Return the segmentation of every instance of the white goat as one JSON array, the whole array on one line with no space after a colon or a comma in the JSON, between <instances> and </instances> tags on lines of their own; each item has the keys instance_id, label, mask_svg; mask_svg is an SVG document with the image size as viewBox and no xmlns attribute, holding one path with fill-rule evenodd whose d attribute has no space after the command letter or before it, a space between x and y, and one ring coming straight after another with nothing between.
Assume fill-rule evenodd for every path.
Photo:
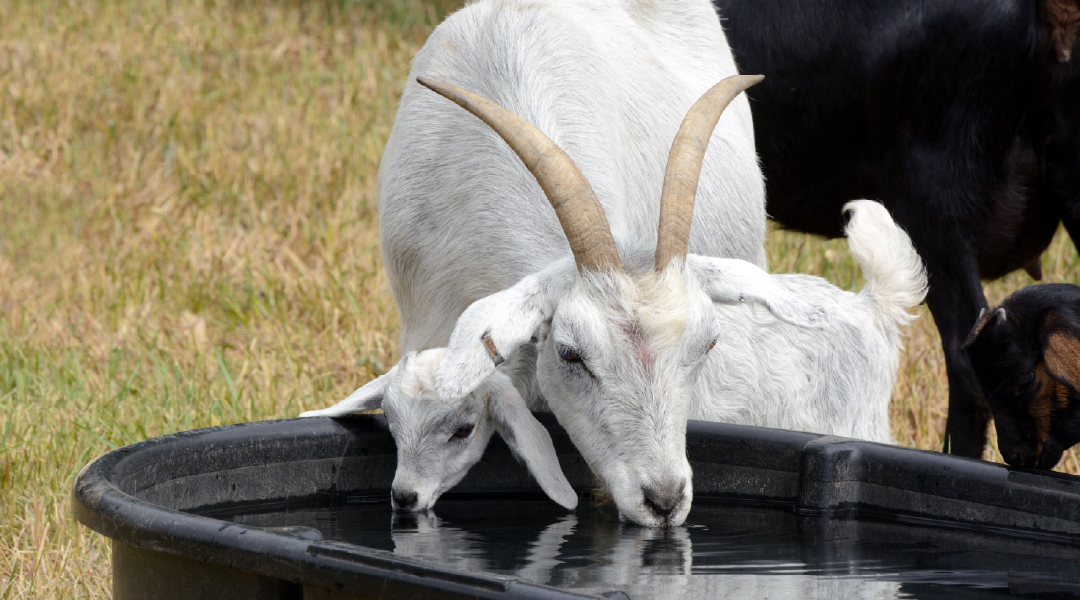
<instances>
[{"instance_id":1,"label":"white goat","mask_svg":"<svg viewBox=\"0 0 1080 600\"><path fill-rule=\"evenodd\" d=\"M690 471L684 455L685 402L665 400L686 393L684 362L693 363L710 341L699 322L688 327L693 339L680 335L683 325L711 317L667 309L665 285L676 285L681 266L667 271L663 282L639 270L624 272L616 245L629 252L673 235L702 255L741 258L764 266L764 185L754 150L752 121L747 100L735 96L756 78L739 77L715 90L682 132L683 146L668 163L673 193L681 198L698 190L701 200L693 230L687 212L657 231L660 210L655 194L664 186L665 149L676 134L682 114L713 82L738 74L717 17L708 0L481 0L452 15L435 30L414 61L412 76L463 85L518 113L520 118L482 98L431 83L488 122L483 124L410 80L405 86L395 124L380 165L379 208L382 251L402 320L401 348L446 347L457 317L474 302L511 287L529 275L540 288L518 297L497 296L490 336L468 340L481 345L482 356L466 351L460 338L435 380L442 398L462 398L489 377L497 361L509 361L505 368L530 405L543 407L552 377L538 378L536 336L544 322L564 346L579 326L595 327L580 335L614 335L604 343L652 338L669 350L662 361L645 366L627 346L626 363L609 372L568 354L566 366L539 357L579 391L553 409L627 518L646 525L682 522L690 503ZM783 317L805 324L817 323L815 308L771 284L769 306ZM585 383L574 365L588 364L596 378ZM609 321L605 317L627 309L630 320ZM505 319L523 324L527 330L503 330ZM458 327L482 325L476 312ZM743 290L725 287L735 301ZM734 99L734 107L721 118L722 108ZM565 317L552 315L557 304Z\"/></svg>"},{"instance_id":2,"label":"white goat","mask_svg":"<svg viewBox=\"0 0 1080 600\"><path fill-rule=\"evenodd\" d=\"M716 305L713 310L717 346L702 363L687 407L688 418L808 431L887 443L892 441L887 411L899 358L901 328L915 318L905 310L920 303L927 285L921 263L905 233L897 227L881 204L859 200L844 207L851 214L846 233L850 249L862 266L868 283L858 295L840 290L820 278L802 275L763 275L776 283L824 307L829 319L823 330L810 330L782 322L751 306ZM409 410L386 411L399 448L411 443L414 459L409 465L399 462L394 495L410 492L403 485L424 478L407 474L412 465L426 465L426 477L447 480L428 483L425 489L448 490L481 456L493 426L488 422L497 412L454 407L480 405L475 392L457 400L434 402L408 401ZM434 360L416 360L411 353L394 369L417 374L376 379L334 407L302 416L341 416L379 406L372 397L415 398L430 391L432 372L444 354L442 350L422 352ZM742 261L716 261L688 255L689 268L705 283L726 276L711 265L719 262L729 269L757 270ZM469 430L479 432L471 438L468 452L458 451L441 416L449 412L465 414ZM514 448L536 474L539 463L560 469L544 431L545 447L536 444ZM491 377L501 382L508 396L517 398L506 378L496 369ZM438 496L426 495L419 508L428 508ZM423 377L427 387L407 383L418 377ZM553 499L569 508L569 504L549 491ZM403 390L387 391L388 385L400 385ZM395 500L396 506L409 508L408 504ZM530 446L537 455L528 460Z\"/></svg>"},{"instance_id":3,"label":"white goat","mask_svg":"<svg viewBox=\"0 0 1080 600\"><path fill-rule=\"evenodd\" d=\"M380 164L378 198L381 249L402 322L400 349L445 347L457 317L474 301L507 288L570 254L570 246L540 185L493 129L416 83L416 77L453 83L496 102L531 122L563 148L590 181L618 244L655 246L666 153L688 108L716 82L738 73L715 11L708 0L477 0L439 24L416 57ZM699 254L744 259L764 267L765 204L764 185L754 148L753 126L748 101L740 96L720 120L705 159L689 248Z\"/></svg>"},{"instance_id":4,"label":"white goat","mask_svg":"<svg viewBox=\"0 0 1080 600\"><path fill-rule=\"evenodd\" d=\"M392 487L392 502L395 509L423 511L431 508L440 496L459 482L473 465L479 461L493 433L497 431L514 453L528 468L543 490L556 502L568 509L575 509L578 497L563 475L549 433L535 418L508 377L497 370L474 391L452 401L444 401L435 392L434 373L444 354L444 349L432 349L420 353L410 352L390 371L357 390L347 398L330 408L302 413L301 417L338 417L379 408L383 410L396 444L398 461Z\"/></svg>"}]
</instances>

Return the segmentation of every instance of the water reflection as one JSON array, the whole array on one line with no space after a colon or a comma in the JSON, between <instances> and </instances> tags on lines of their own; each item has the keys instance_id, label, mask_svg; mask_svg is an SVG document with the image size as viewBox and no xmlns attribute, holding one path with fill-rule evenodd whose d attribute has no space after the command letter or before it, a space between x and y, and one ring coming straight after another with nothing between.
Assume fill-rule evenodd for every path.
<instances>
[{"instance_id":1,"label":"water reflection","mask_svg":"<svg viewBox=\"0 0 1080 600\"><path fill-rule=\"evenodd\" d=\"M1074 545L1004 537L997 533L954 530L884 522L842 521L798 516L785 510L696 503L686 527L652 530L618 522L613 510L584 503L572 514L547 501L443 500L434 513L392 516L388 503L338 508L292 510L233 516L235 521L264 526L299 525L318 528L326 538L389 551L404 557L470 573L485 572L516 576L540 584L588 592L623 591L632 598L921 598L1071 595L1080 593L1080 548Z\"/></svg>"},{"instance_id":2,"label":"water reflection","mask_svg":"<svg viewBox=\"0 0 1080 600\"><path fill-rule=\"evenodd\" d=\"M695 571L692 531L703 526L651 529L618 522L601 511L584 510L585 526L580 525L577 514L565 515L543 528L534 538L517 540L527 549L512 568L498 570L539 584L591 592L626 591L633 597L757 598L778 597L839 597L888 598L898 597L899 583L838 577L791 577L808 572L805 563L765 559L721 566L724 557L732 552L706 550L701 554L707 566ZM458 527L430 513L423 515L394 516L391 534L395 554L407 558L438 563L464 572L491 571L493 566L487 549L503 547L483 534ZM760 569L764 574L747 572Z\"/></svg>"}]
</instances>

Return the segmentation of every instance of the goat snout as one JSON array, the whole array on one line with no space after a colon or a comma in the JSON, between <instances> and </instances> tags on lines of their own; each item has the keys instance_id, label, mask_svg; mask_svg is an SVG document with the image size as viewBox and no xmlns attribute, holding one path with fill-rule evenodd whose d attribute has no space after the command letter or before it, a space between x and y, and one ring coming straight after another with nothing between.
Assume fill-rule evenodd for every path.
<instances>
[{"instance_id":1,"label":"goat snout","mask_svg":"<svg viewBox=\"0 0 1080 600\"><path fill-rule=\"evenodd\" d=\"M1003 455L1005 462L1014 467L1023 468L1030 468L1034 466L1036 457L1034 454L1028 454L1021 451L1006 451Z\"/></svg>"},{"instance_id":2,"label":"goat snout","mask_svg":"<svg viewBox=\"0 0 1080 600\"><path fill-rule=\"evenodd\" d=\"M657 486L642 486L643 502L646 509L662 521L667 521L671 518L682 503L684 496L685 481L679 480L665 483Z\"/></svg>"},{"instance_id":3,"label":"goat snout","mask_svg":"<svg viewBox=\"0 0 1080 600\"><path fill-rule=\"evenodd\" d=\"M418 495L416 491L403 491L394 489L392 492L392 505L395 510L413 510L417 507L418 499Z\"/></svg>"}]
</instances>

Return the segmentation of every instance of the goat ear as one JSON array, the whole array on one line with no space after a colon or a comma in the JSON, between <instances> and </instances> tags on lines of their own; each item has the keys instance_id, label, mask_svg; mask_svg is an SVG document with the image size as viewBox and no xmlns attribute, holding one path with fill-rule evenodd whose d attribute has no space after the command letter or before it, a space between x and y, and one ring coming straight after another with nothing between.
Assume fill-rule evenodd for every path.
<instances>
[{"instance_id":1,"label":"goat ear","mask_svg":"<svg viewBox=\"0 0 1080 600\"><path fill-rule=\"evenodd\" d=\"M1080 391L1080 327L1073 326L1062 326L1052 314L1048 320L1050 324L1044 345L1043 356L1045 366L1049 374L1059 381L1066 384L1076 391Z\"/></svg>"},{"instance_id":2,"label":"goat ear","mask_svg":"<svg viewBox=\"0 0 1080 600\"><path fill-rule=\"evenodd\" d=\"M763 304L776 318L791 324L812 329L822 329L829 322L824 308L813 302L803 299L778 283L767 272L748 262L735 259L726 259L689 255L687 266L697 273L705 291L714 302L722 304L735 304L748 301Z\"/></svg>"},{"instance_id":3,"label":"goat ear","mask_svg":"<svg viewBox=\"0 0 1080 600\"><path fill-rule=\"evenodd\" d=\"M399 365L395 365L391 370L353 392L345 399L329 408L301 413L299 417L314 417L318 416L333 417L341 417L380 408L384 399L387 389L394 379L394 375L402 364L408 360L408 355Z\"/></svg>"},{"instance_id":4,"label":"goat ear","mask_svg":"<svg viewBox=\"0 0 1080 600\"><path fill-rule=\"evenodd\" d=\"M1080 2L1076 0L1043 0L1043 20L1048 30L1055 54L1059 62L1066 63L1070 61L1074 45L1080 32Z\"/></svg>"},{"instance_id":5,"label":"goat ear","mask_svg":"<svg viewBox=\"0 0 1080 600\"><path fill-rule=\"evenodd\" d=\"M573 260L568 259L557 262L543 271L523 279L512 287L474 302L460 316L451 337L444 357L436 373L435 383L438 394L444 398L459 398L475 390L494 372L495 367L513 356L519 347L530 340L540 325L551 318L559 299L566 293L573 281L576 272Z\"/></svg>"},{"instance_id":6,"label":"goat ear","mask_svg":"<svg viewBox=\"0 0 1080 600\"><path fill-rule=\"evenodd\" d=\"M545 493L554 501L569 510L576 509L578 496L565 478L548 432L533 415L509 378L498 372L490 380L489 410L496 429L515 455L522 460Z\"/></svg>"}]
</instances>

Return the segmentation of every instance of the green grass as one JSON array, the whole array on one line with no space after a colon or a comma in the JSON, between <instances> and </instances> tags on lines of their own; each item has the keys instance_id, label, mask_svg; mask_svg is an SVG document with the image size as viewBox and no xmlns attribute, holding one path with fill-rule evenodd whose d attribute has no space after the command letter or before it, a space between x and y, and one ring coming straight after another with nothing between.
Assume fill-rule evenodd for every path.
<instances>
[{"instance_id":1,"label":"green grass","mask_svg":"<svg viewBox=\"0 0 1080 600\"><path fill-rule=\"evenodd\" d=\"M394 362L397 316L380 266L374 205L377 167L411 57L453 5L445 2L138 2L0 2L0 370L0 598L108 597L108 549L102 538L75 524L68 507L70 485L81 466L104 451L154 435L222 423L282 417L338 399Z\"/></svg>"},{"instance_id":2,"label":"green grass","mask_svg":"<svg viewBox=\"0 0 1080 600\"><path fill-rule=\"evenodd\" d=\"M105 451L155 435L223 423L293 416L302 410L329 405L385 369L396 357L397 316L379 259L375 198L377 166L411 57L437 22L456 6L451 0L258 2L197 0L89 2L0 0L0 598L108 597L108 544L74 522L67 501L73 478L85 463ZM901 443L924 448L940 447L945 405L944 369L935 333L927 315L914 326L893 404L894 427ZM843 244L774 231L768 245L775 270L820 273L842 286L859 286L861 279ZM1077 254L1061 235L1043 261L1049 281L1077 281ZM988 290L994 300L1027 282L1025 276L1014 276ZM1062 467L1077 472L1076 456L1071 454Z\"/></svg>"}]
</instances>

